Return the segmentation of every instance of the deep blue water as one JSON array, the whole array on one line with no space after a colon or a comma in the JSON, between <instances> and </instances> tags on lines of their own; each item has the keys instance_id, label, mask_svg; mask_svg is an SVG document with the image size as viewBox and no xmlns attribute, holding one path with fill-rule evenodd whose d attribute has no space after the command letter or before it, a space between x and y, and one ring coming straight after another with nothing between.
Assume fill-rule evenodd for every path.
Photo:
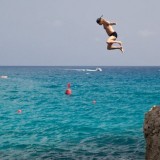
<instances>
[{"instance_id":1,"label":"deep blue water","mask_svg":"<svg viewBox=\"0 0 160 160\"><path fill-rule=\"evenodd\" d=\"M0 67L0 75L7 75L7 79L0 78L0 160L23 160L60 159L73 160L77 159L86 160L145 160L145 142L143 134L143 129L144 115L153 105L160 104L160 67L101 67L103 72L90 72L74 70L72 69L95 69L95 67ZM68 96L64 94L69 81L71 83L72 95ZM19 110L23 111L20 113L16 112Z\"/></svg>"}]
</instances>

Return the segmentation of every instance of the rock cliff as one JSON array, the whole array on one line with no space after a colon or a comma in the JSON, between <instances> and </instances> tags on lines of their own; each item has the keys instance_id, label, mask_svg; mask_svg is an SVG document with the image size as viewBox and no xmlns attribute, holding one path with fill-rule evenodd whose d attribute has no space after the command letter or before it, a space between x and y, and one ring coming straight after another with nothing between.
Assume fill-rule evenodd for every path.
<instances>
[{"instance_id":1,"label":"rock cliff","mask_svg":"<svg viewBox=\"0 0 160 160\"><path fill-rule=\"evenodd\" d=\"M143 127L144 133L144 134L146 142L146 160L160 160L160 106L156 106L152 107L150 111L145 114L144 129Z\"/></svg>"}]
</instances>

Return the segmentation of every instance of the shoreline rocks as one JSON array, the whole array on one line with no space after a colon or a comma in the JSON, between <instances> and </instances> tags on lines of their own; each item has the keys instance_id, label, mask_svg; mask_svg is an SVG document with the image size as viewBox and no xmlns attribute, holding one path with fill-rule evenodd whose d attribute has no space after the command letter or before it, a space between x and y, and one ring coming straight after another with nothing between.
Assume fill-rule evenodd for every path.
<instances>
[{"instance_id":1,"label":"shoreline rocks","mask_svg":"<svg viewBox=\"0 0 160 160\"><path fill-rule=\"evenodd\" d=\"M148 111L145 115L145 119L143 128L145 140L146 140L146 152L145 159L148 160L160 160L160 106L153 106L150 111Z\"/></svg>"}]
</instances>

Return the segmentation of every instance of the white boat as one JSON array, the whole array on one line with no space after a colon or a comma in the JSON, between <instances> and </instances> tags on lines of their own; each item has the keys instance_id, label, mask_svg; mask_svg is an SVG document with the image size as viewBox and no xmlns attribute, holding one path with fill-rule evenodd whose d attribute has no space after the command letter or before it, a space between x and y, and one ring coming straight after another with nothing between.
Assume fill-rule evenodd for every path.
<instances>
[{"instance_id":1,"label":"white boat","mask_svg":"<svg viewBox=\"0 0 160 160\"><path fill-rule=\"evenodd\" d=\"M85 71L91 72L102 71L102 69L98 67L97 68L93 70L94 69L86 69Z\"/></svg>"},{"instance_id":2,"label":"white boat","mask_svg":"<svg viewBox=\"0 0 160 160\"><path fill-rule=\"evenodd\" d=\"M67 70L73 70L87 72L91 72L102 71L102 69L98 67L95 69L64 69Z\"/></svg>"},{"instance_id":3,"label":"white boat","mask_svg":"<svg viewBox=\"0 0 160 160\"><path fill-rule=\"evenodd\" d=\"M96 71L102 71L102 69L98 67L97 66Z\"/></svg>"}]
</instances>

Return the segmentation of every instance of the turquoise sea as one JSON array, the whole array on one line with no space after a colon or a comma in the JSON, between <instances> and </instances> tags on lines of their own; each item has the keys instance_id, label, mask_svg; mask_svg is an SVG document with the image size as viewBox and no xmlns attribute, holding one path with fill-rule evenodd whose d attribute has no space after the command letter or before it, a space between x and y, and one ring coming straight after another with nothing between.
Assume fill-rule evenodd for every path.
<instances>
[{"instance_id":1,"label":"turquoise sea","mask_svg":"<svg viewBox=\"0 0 160 160\"><path fill-rule=\"evenodd\" d=\"M103 72L97 72L82 70L80 69L89 69L93 70L97 67L87 67L84 66L80 67L0 67L0 76L5 75L9 78L0 78L0 160L57 160L61 159L66 160L145 160L145 140L143 134L143 125L145 113L154 105L160 104L160 67L101 67ZM72 95L70 96L64 94L67 87L67 83L71 83ZM21 110L20 114L17 110Z\"/></svg>"}]
</instances>

